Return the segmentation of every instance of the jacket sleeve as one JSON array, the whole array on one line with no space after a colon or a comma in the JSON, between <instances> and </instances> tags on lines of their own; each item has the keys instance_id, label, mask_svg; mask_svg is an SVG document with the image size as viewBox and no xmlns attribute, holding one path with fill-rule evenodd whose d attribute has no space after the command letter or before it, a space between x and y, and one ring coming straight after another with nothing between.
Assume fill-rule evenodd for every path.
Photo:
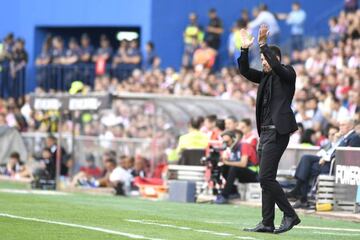
<instances>
[{"instance_id":1,"label":"jacket sleeve","mask_svg":"<svg viewBox=\"0 0 360 240\"><path fill-rule=\"evenodd\" d=\"M238 63L238 67L241 75L242 75L247 79L252 82L259 84L262 77L262 72L251 68L249 66L248 53L248 49L243 49L242 47L240 57L237 59Z\"/></svg>"},{"instance_id":2,"label":"jacket sleeve","mask_svg":"<svg viewBox=\"0 0 360 240\"><path fill-rule=\"evenodd\" d=\"M295 82L296 76L296 74L294 70L291 66L286 66L282 65L278 58L276 56L270 48L269 48L267 44L266 44L260 47L261 54L262 53L274 72L279 76L281 81L291 81Z\"/></svg>"}]
</instances>

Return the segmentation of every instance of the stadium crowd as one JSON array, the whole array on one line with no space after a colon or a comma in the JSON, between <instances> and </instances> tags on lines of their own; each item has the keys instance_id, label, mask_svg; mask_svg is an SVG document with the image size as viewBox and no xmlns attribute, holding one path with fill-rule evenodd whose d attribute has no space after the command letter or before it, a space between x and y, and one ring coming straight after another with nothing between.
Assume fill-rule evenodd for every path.
<instances>
[{"instance_id":1,"label":"stadium crowd","mask_svg":"<svg viewBox=\"0 0 360 240\"><path fill-rule=\"evenodd\" d=\"M100 92L125 93L130 92L185 96L210 96L222 99L234 99L248 104L251 108L255 108L256 87L237 73L236 69L232 65L215 72L217 52L221 44L220 37L223 32L222 22L215 9L210 9L209 14L209 24L204 32L197 22L196 13L190 13L189 23L184 32L184 45L183 66L178 72L169 67L163 71L159 68L161 60L157 55L153 43L149 42L145 54L141 54L136 40L120 42L116 51L111 47L108 37L104 35L100 37L99 48L95 50L87 34L83 34L80 39L70 38L67 49L61 36L48 37L44 43L41 54L36 59L38 83L37 93L58 90L85 94L90 91ZM292 106L300 129L291 136L290 144L301 144L307 146L323 146L334 140L330 140L330 130L341 128L339 119L351 118L356 122L353 127L359 135L360 128L360 10L348 8L329 20L330 37L320 41L315 45L304 48L304 35L302 23L307 18L299 3L294 3L289 14L271 14L264 4L253 10L253 19L250 19L248 12L243 10L241 17L234 25L229 40L228 50L231 61L238 56L241 45L237 40L237 33L240 28L247 28L252 31L263 22L267 22L273 35L269 39L274 43L278 42L280 32L277 21L284 20L291 26L291 55L283 56L283 62L293 64L297 74L296 91ZM63 124L58 126L59 112L53 111L42 112L31 110L29 95L19 101L14 91L17 85L9 85L3 76L1 84L0 115L0 126L16 127L20 132L34 132L55 133L59 127L65 132L88 136L98 136L103 139L128 138L157 139L156 144L166 151L168 159L178 159L181 148L175 150L175 158L171 155L177 143L176 139L180 132L173 131L169 117L156 115L152 103L134 104L119 100L114 102L112 113L104 112L62 112ZM131 179L127 173L143 171L148 175L147 160L143 157L139 160L129 160L133 156L122 156L119 161L115 154L106 152L103 157L102 165L106 168L104 173L100 173L91 156L86 157L87 166L77 174L73 184L96 186L115 186L122 178ZM224 129L244 133L244 140L253 145L257 136L249 127L248 120L237 121L240 116L227 118L223 124L217 120L217 116L207 116L205 122L195 127L210 136L209 140L223 140L221 134ZM4 40L0 56L1 66L10 66L0 73L14 77L26 66L27 56L22 39L14 40L14 35L10 34ZM14 152L8 165L2 170L4 174L13 175L15 171L21 171L21 175L31 175ZM64 84L58 88L56 77L59 72L47 70L49 66L65 68L71 66L64 75ZM42 167L46 169L52 155L51 145L43 150L40 159L47 159ZM74 77L83 82L73 86ZM65 160L64 167L71 167L71 161ZM84 71L84 66L92 66L91 71ZM118 172L121 177L110 176ZM53 79L49 85L45 79ZM128 70L126 74L122 75L124 69ZM47 170L52 178L53 172ZM153 131L154 125L157 131Z\"/></svg>"}]
</instances>

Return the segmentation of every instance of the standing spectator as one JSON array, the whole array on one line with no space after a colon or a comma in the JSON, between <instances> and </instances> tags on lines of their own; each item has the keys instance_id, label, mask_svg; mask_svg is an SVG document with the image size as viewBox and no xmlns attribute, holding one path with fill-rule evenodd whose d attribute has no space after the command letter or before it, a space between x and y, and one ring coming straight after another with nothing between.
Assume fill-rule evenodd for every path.
<instances>
[{"instance_id":1,"label":"standing spectator","mask_svg":"<svg viewBox=\"0 0 360 240\"><path fill-rule=\"evenodd\" d=\"M249 13L247 9L243 9L241 12L241 16L240 17L237 21L240 25L246 27L248 24L250 20Z\"/></svg>"},{"instance_id":2,"label":"standing spectator","mask_svg":"<svg viewBox=\"0 0 360 240\"><path fill-rule=\"evenodd\" d=\"M202 33L197 21L197 15L194 13L190 13L189 16L189 24L185 29L184 34L183 32L184 40L184 52L183 56L182 63L184 67L188 68L192 66L192 60L193 54L197 48L199 41L200 43L203 39L203 33Z\"/></svg>"},{"instance_id":3,"label":"standing spectator","mask_svg":"<svg viewBox=\"0 0 360 240\"><path fill-rule=\"evenodd\" d=\"M81 36L80 42L79 55L79 59L80 77L83 83L84 83L90 86L93 86L93 78L94 78L93 74L93 70L90 65L92 58L93 53L94 55L94 48L91 44L91 41L89 36L85 33L84 32Z\"/></svg>"},{"instance_id":4,"label":"standing spectator","mask_svg":"<svg viewBox=\"0 0 360 240\"><path fill-rule=\"evenodd\" d=\"M203 128L201 129L208 137L210 141L213 140L221 140L220 132L216 131L216 126L217 116L215 115L209 115L205 117L204 124Z\"/></svg>"},{"instance_id":5,"label":"standing spectator","mask_svg":"<svg viewBox=\"0 0 360 240\"><path fill-rule=\"evenodd\" d=\"M137 40L132 40L129 44L129 46L124 57L124 63L125 63L129 66L130 70L134 70L136 68L140 68L141 64L142 57L139 48Z\"/></svg>"},{"instance_id":6,"label":"standing spectator","mask_svg":"<svg viewBox=\"0 0 360 240\"><path fill-rule=\"evenodd\" d=\"M301 51L303 48L304 25L304 23L306 19L306 13L302 8L301 10L301 6L299 2L293 2L292 7L292 11L288 14L280 14L279 13L278 18L282 20L286 20L286 23L291 26L291 44L292 50L296 50Z\"/></svg>"},{"instance_id":7,"label":"standing spectator","mask_svg":"<svg viewBox=\"0 0 360 240\"><path fill-rule=\"evenodd\" d=\"M256 27L257 28L263 24L264 24L268 25L270 34L269 37L269 44L277 44L277 46L280 42L280 28L274 14L269 11L267 5L263 4L260 4L259 9L259 13L255 19L250 22L249 21L248 27L253 30L251 31L256 31Z\"/></svg>"},{"instance_id":8,"label":"standing spectator","mask_svg":"<svg viewBox=\"0 0 360 240\"><path fill-rule=\"evenodd\" d=\"M213 7L211 10L210 8L208 15L210 20L206 31L206 35L205 39L207 42L209 47L214 49L214 50L218 51L221 41L221 35L223 32L222 22L220 18L217 15L217 13L215 9Z\"/></svg>"},{"instance_id":9,"label":"standing spectator","mask_svg":"<svg viewBox=\"0 0 360 240\"><path fill-rule=\"evenodd\" d=\"M49 75L48 72L47 66L50 64L51 60L51 43L52 39L50 35L48 35L45 39L42 45L42 49L40 54L36 59L35 64L37 68L36 70L36 74L37 82L38 86L46 90L48 90L47 79Z\"/></svg>"},{"instance_id":10,"label":"standing spectator","mask_svg":"<svg viewBox=\"0 0 360 240\"><path fill-rule=\"evenodd\" d=\"M55 36L52 40L51 58L52 65L53 64L61 64L62 60L65 55L64 43L62 38L59 36Z\"/></svg>"},{"instance_id":11,"label":"standing spectator","mask_svg":"<svg viewBox=\"0 0 360 240\"><path fill-rule=\"evenodd\" d=\"M10 85L10 66L11 56L14 44L14 37L13 33L9 33L4 39L0 55L1 69L2 67L1 74L1 88L0 95L2 98L6 98L9 96L10 88L9 83Z\"/></svg>"},{"instance_id":12,"label":"standing spectator","mask_svg":"<svg viewBox=\"0 0 360 240\"><path fill-rule=\"evenodd\" d=\"M15 42L11 56L11 61L12 59L10 66L12 81L10 88L11 89L11 93L10 95L16 99L17 99L25 94L25 71L28 60L28 54L25 49L25 42L24 40L19 38Z\"/></svg>"},{"instance_id":13,"label":"standing spectator","mask_svg":"<svg viewBox=\"0 0 360 240\"><path fill-rule=\"evenodd\" d=\"M159 57L157 55L155 50L155 46L153 42L149 41L146 45L146 54L144 63L145 67L144 65L145 70L151 70L158 69L160 65L161 61Z\"/></svg>"},{"instance_id":14,"label":"standing spectator","mask_svg":"<svg viewBox=\"0 0 360 240\"><path fill-rule=\"evenodd\" d=\"M100 46L96 51L92 58L93 61L96 65L95 69L97 74L98 75L102 75L106 73L106 64L110 61L113 54L113 50L110 44L110 42L107 36L103 34L100 37Z\"/></svg>"}]
</instances>

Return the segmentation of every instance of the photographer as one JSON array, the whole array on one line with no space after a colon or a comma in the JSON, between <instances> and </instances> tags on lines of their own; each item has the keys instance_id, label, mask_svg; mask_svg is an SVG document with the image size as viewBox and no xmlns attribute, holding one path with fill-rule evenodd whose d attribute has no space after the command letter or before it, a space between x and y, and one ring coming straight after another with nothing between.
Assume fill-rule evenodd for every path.
<instances>
[{"instance_id":1,"label":"photographer","mask_svg":"<svg viewBox=\"0 0 360 240\"><path fill-rule=\"evenodd\" d=\"M225 186L221 194L218 195L215 201L216 204L222 204L226 203L230 198L239 197L236 186L233 185L237 178L241 183L254 182L258 182L258 162L254 148L249 145L245 143L241 143L242 133L241 131L225 131L222 135L223 143L226 144L227 148L222 157L223 167L223 175L226 180Z\"/></svg>"}]
</instances>

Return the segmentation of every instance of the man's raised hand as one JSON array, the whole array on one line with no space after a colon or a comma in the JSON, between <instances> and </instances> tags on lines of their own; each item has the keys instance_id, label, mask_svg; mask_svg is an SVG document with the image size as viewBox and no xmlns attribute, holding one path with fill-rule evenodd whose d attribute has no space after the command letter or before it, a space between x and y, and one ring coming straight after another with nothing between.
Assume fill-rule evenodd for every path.
<instances>
[{"instance_id":1,"label":"man's raised hand","mask_svg":"<svg viewBox=\"0 0 360 240\"><path fill-rule=\"evenodd\" d=\"M240 32L241 48L242 48L246 49L251 47L254 41L254 37L245 29L241 29Z\"/></svg>"}]
</instances>

